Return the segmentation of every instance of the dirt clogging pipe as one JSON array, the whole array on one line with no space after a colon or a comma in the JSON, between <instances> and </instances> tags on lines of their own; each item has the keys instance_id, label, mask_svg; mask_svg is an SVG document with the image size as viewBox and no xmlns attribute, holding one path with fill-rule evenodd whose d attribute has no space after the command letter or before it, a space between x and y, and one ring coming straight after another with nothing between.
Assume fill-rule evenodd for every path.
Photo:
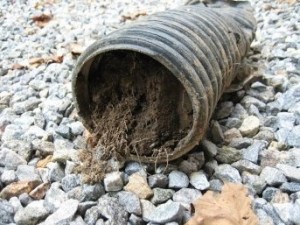
<instances>
[{"instance_id":1,"label":"dirt clogging pipe","mask_svg":"<svg viewBox=\"0 0 300 225\"><path fill-rule=\"evenodd\" d=\"M97 140L94 145L103 148L102 158L108 159L111 155L117 154L127 160L134 160L144 162L166 162L180 157L198 145L206 131L217 103L225 89L232 83L242 60L246 55L254 36L256 25L250 6L247 2L225 1L215 0L208 4L194 2L174 10L169 10L151 15L122 28L102 38L93 44L80 56L74 71L72 81L75 104L84 125Z\"/></svg>"}]
</instances>

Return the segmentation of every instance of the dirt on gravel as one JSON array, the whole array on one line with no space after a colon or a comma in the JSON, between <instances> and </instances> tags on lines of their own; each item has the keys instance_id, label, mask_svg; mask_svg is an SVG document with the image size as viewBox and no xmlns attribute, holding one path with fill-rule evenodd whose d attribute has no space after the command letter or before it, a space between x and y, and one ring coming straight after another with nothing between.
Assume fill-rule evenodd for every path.
<instances>
[{"instance_id":1,"label":"dirt on gravel","mask_svg":"<svg viewBox=\"0 0 300 225\"><path fill-rule=\"evenodd\" d=\"M130 155L158 157L162 154L170 154L174 149L179 141L186 136L192 125L192 108L190 100L185 90L182 85L172 73L159 63L150 57L139 53L127 51L117 51L106 53L102 57L95 73L90 75L89 80L90 99L93 125L93 134L89 141L89 147L82 152L81 157L83 161L81 172L88 172L89 176L97 180L104 175L105 172L116 169L107 164L111 159L122 161L126 161ZM90 171L97 171L97 174L92 175Z\"/></svg>"}]
</instances>

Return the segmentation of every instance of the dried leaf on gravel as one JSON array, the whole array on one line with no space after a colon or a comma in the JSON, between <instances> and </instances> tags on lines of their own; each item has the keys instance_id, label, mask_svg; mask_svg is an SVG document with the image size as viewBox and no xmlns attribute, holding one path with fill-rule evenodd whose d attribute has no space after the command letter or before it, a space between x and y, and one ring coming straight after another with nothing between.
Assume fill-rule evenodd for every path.
<instances>
[{"instance_id":1,"label":"dried leaf on gravel","mask_svg":"<svg viewBox=\"0 0 300 225\"><path fill-rule=\"evenodd\" d=\"M44 58L40 57L37 57L29 59L29 64L32 65L37 64L41 64L45 62Z\"/></svg>"},{"instance_id":2,"label":"dried leaf on gravel","mask_svg":"<svg viewBox=\"0 0 300 225\"><path fill-rule=\"evenodd\" d=\"M11 69L16 70L26 69L28 67L26 65L18 64L20 63L16 63L12 65Z\"/></svg>"},{"instance_id":3,"label":"dried leaf on gravel","mask_svg":"<svg viewBox=\"0 0 300 225\"><path fill-rule=\"evenodd\" d=\"M32 17L32 19L36 24L36 25L40 27L43 27L54 17L50 14L42 14Z\"/></svg>"},{"instance_id":4,"label":"dried leaf on gravel","mask_svg":"<svg viewBox=\"0 0 300 225\"><path fill-rule=\"evenodd\" d=\"M278 0L278 2L284 4L285 3L293 5L293 4L297 3L297 0Z\"/></svg>"},{"instance_id":5,"label":"dried leaf on gravel","mask_svg":"<svg viewBox=\"0 0 300 225\"><path fill-rule=\"evenodd\" d=\"M30 65L35 68L39 66L44 63L50 64L53 63L62 63L63 61L63 55L52 55L50 56L30 58L28 62L29 64Z\"/></svg>"},{"instance_id":6,"label":"dried leaf on gravel","mask_svg":"<svg viewBox=\"0 0 300 225\"><path fill-rule=\"evenodd\" d=\"M222 191L220 194L209 191L203 196L194 202L195 214L185 225L258 225L258 218L254 213L251 208L251 200L247 194L247 189L243 186L239 184L228 183L223 186Z\"/></svg>"},{"instance_id":7,"label":"dried leaf on gravel","mask_svg":"<svg viewBox=\"0 0 300 225\"><path fill-rule=\"evenodd\" d=\"M56 3L56 0L41 0L37 2L36 2L34 6L34 8L39 9L43 8L49 5L52 5Z\"/></svg>"},{"instance_id":8,"label":"dried leaf on gravel","mask_svg":"<svg viewBox=\"0 0 300 225\"><path fill-rule=\"evenodd\" d=\"M83 54L84 48L82 45L76 43L72 43L71 45L70 43L70 50L73 55L80 55L82 52Z\"/></svg>"},{"instance_id":9,"label":"dried leaf on gravel","mask_svg":"<svg viewBox=\"0 0 300 225\"><path fill-rule=\"evenodd\" d=\"M46 57L45 60L47 64L54 63L62 63L63 61L63 57L64 59L63 55L51 55L53 56Z\"/></svg>"},{"instance_id":10,"label":"dried leaf on gravel","mask_svg":"<svg viewBox=\"0 0 300 225\"><path fill-rule=\"evenodd\" d=\"M145 10L136 10L134 11L130 11L126 12L122 15L122 19L123 21L130 20L135 20L141 16L145 16L147 15L147 11Z\"/></svg>"}]
</instances>

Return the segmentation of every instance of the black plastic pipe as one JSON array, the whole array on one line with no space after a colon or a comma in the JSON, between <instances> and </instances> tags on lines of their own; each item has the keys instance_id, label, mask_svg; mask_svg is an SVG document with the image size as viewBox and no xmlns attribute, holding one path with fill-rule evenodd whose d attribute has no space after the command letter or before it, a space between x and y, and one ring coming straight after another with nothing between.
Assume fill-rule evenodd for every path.
<instances>
[{"instance_id":1,"label":"black plastic pipe","mask_svg":"<svg viewBox=\"0 0 300 225\"><path fill-rule=\"evenodd\" d=\"M217 103L225 89L229 86L234 79L240 63L246 55L254 36L256 23L249 6L242 3L227 1L212 1L216 4L208 5L201 4L184 6L174 10L170 10L152 15L114 32L91 45L79 58L73 74L73 93L78 113L89 132L95 132L91 120L91 98L89 90L89 77L95 73L103 55L108 52L112 53L117 50L136 52L149 56L169 70L181 82L189 97L193 111L192 127L184 138L180 140L172 153L167 155L162 154L158 157L149 157L130 154L126 159L150 162L162 162L176 159L189 151L199 144L206 130Z\"/></svg>"}]
</instances>

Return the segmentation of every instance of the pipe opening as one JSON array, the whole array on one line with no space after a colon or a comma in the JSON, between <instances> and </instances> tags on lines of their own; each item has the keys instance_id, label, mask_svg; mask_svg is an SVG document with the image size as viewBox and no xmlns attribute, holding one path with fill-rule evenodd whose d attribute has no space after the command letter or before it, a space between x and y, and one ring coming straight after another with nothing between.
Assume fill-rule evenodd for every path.
<instances>
[{"instance_id":1,"label":"pipe opening","mask_svg":"<svg viewBox=\"0 0 300 225\"><path fill-rule=\"evenodd\" d=\"M95 145L101 147L108 159L115 153L124 157L129 154L140 156L155 157L172 153L180 140L187 136L193 124L193 111L191 102L187 93L183 86L173 74L161 64L152 58L146 55L131 51L117 50L103 53L100 57L94 70L90 71L88 80L89 99L93 132L95 135Z\"/></svg>"}]
</instances>

